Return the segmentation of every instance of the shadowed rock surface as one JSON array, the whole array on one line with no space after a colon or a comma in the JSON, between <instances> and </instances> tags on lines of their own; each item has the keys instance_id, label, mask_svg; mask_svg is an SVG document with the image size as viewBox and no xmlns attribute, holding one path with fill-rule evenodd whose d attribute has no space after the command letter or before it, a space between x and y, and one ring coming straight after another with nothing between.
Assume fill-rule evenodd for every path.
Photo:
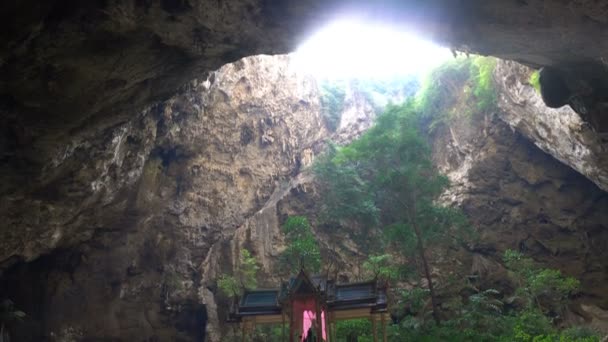
<instances>
[{"instance_id":1,"label":"shadowed rock surface","mask_svg":"<svg viewBox=\"0 0 608 342\"><path fill-rule=\"evenodd\" d=\"M31 261L43 254L51 254L31 263L20 264L3 275L3 291L20 303L32 317L20 329L22 340L86 338L124 339L197 340L204 333L207 313L198 296L201 273L200 266L213 244L224 235L230 235L269 200L273 192L311 161L314 145L327 135L320 113L317 86L312 78L298 76L289 71L288 57L258 56L225 66L206 79L192 81L177 95L140 113L120 126L100 132L75 145L44 174L52 175L47 190L36 196L23 194L18 198L7 198L3 203L2 213L7 229L2 231L2 256L10 264L22 259Z\"/></svg>"}]
</instances>

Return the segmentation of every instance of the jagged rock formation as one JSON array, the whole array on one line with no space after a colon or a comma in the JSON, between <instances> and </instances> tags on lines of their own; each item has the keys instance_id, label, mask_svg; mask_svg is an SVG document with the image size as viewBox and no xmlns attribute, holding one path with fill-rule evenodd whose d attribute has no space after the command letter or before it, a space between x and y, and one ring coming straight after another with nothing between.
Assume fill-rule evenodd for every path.
<instances>
[{"instance_id":1,"label":"jagged rock formation","mask_svg":"<svg viewBox=\"0 0 608 342\"><path fill-rule=\"evenodd\" d=\"M473 247L468 264L470 273L477 274L494 286L504 287L506 274L501 266L501 255L507 249L520 250L544 266L559 269L581 281L581 293L571 310L575 313L569 318L579 323L583 320L597 328L608 331L608 323L605 318L608 302L607 292L608 274L606 270L608 231L605 226L608 221L608 195L605 191L605 157L600 151L604 148L597 134L588 128L572 110L564 108L556 110L546 108L532 86L526 83L532 70L512 62L499 62L494 74L499 96L497 111L472 118L465 114L451 119L433 133L433 148L437 165L452 180L452 187L444 196L445 201L457 204L463 209L479 233L479 244Z\"/></svg>"},{"instance_id":2,"label":"jagged rock formation","mask_svg":"<svg viewBox=\"0 0 608 342\"><path fill-rule=\"evenodd\" d=\"M17 264L3 275L2 292L17 301L31 317L16 333L20 340L99 338L178 340L200 340L204 335L207 312L198 295L201 278L201 266L215 242L232 235L263 207L268 205L300 169L310 163L315 147L327 134L320 114L318 91L313 79L292 74L287 57L258 56L227 65L204 80L194 80L179 94L142 112L132 120L111 129L97 132L67 147L65 153L44 168L46 177L33 180L28 187L15 189L12 197L3 202L2 212L10 231L2 230L2 257Z\"/></svg>"},{"instance_id":3,"label":"jagged rock formation","mask_svg":"<svg viewBox=\"0 0 608 342\"><path fill-rule=\"evenodd\" d=\"M497 88L499 96L499 106L504 110L499 114L500 118L537 145L541 149L587 177L603 190L608 191L608 141L602 139L601 135L585 122L570 107L563 107L559 109L552 109L545 106L536 90L529 83L529 77L532 72L528 67L512 62L502 61L497 64L496 74Z\"/></svg>"},{"instance_id":4,"label":"jagged rock formation","mask_svg":"<svg viewBox=\"0 0 608 342\"><path fill-rule=\"evenodd\" d=\"M604 59L608 51L606 5L601 1L566 1L524 0L520 1L440 0L430 2L389 0L368 2L354 0L269 2L261 1L143 0L125 2L95 1L89 2L52 0L41 2L33 0L10 0L0 3L0 36L5 43L0 50L0 108L4 141L0 141L0 149L4 164L2 175L8 182L23 182L44 172L42 168L77 138L127 122L141 109L159 100L165 100L192 78L248 55L263 53L283 53L292 51L305 36L337 14L357 13L366 18L410 27L428 37L455 49L490 54L534 66L557 65L578 80L601 87L607 77Z\"/></svg>"},{"instance_id":5,"label":"jagged rock formation","mask_svg":"<svg viewBox=\"0 0 608 342\"><path fill-rule=\"evenodd\" d=\"M507 249L520 250L544 265L558 269L581 280L582 284L581 302L608 309L606 265L608 233L605 224L608 219L608 194L576 172L540 150L522 134L513 130L497 117L489 117L484 120L456 123L439 133L434 145L439 164L451 179L454 185L448 195L461 206L478 231L480 244L473 248L473 256L476 261L470 273L481 273L499 282L502 253Z\"/></svg>"}]
</instances>

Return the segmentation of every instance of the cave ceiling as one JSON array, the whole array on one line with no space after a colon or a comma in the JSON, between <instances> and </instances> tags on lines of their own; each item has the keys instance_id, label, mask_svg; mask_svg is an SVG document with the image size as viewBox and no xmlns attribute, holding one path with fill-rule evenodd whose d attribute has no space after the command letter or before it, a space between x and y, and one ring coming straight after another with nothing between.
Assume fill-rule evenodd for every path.
<instances>
[{"instance_id":1,"label":"cave ceiling","mask_svg":"<svg viewBox=\"0 0 608 342\"><path fill-rule=\"evenodd\" d=\"M452 49L511 59L533 67L552 65L582 79L606 80L604 62L608 52L608 4L601 1L564 1L522 0L483 1L479 0L391 1L347 1L293 0L277 2L265 0L233 1L172 0L96 1L58 1L11 0L0 3L0 35L3 43L0 48L0 119L2 132L0 142L1 178L0 194L4 197L17 193L28 193L27 189L62 152L71 141L123 124L143 109L169 97L194 78L248 55L285 53L291 51L312 32L335 17L353 15L406 27Z\"/></svg>"}]
</instances>

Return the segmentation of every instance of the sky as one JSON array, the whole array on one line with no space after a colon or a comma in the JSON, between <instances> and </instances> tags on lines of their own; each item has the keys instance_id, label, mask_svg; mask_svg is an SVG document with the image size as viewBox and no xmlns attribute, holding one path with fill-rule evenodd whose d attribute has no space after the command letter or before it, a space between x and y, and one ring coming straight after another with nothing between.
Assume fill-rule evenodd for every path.
<instances>
[{"instance_id":1,"label":"sky","mask_svg":"<svg viewBox=\"0 0 608 342\"><path fill-rule=\"evenodd\" d=\"M449 49L441 47L417 37L410 33L392 27L375 24L353 19L339 19L322 28L300 45L294 54L293 67L299 70L311 73L319 78L333 79L348 78L372 78L379 79L410 75L422 76L432 69L448 59L453 58Z\"/></svg>"}]
</instances>

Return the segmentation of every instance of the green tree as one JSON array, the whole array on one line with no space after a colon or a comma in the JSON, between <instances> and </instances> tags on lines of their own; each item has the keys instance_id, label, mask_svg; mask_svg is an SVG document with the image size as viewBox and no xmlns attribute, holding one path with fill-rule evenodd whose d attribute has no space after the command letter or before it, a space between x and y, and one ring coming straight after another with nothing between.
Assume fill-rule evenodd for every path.
<instances>
[{"instance_id":1,"label":"green tree","mask_svg":"<svg viewBox=\"0 0 608 342\"><path fill-rule=\"evenodd\" d=\"M321 111L327 127L331 132L336 131L340 123L342 112L344 109L344 102L346 94L345 91L345 84L337 82L326 82L321 83L320 89L321 99L320 98L321 106Z\"/></svg>"},{"instance_id":2,"label":"green tree","mask_svg":"<svg viewBox=\"0 0 608 342\"><path fill-rule=\"evenodd\" d=\"M241 295L244 289L254 289L257 285L257 280L256 278L259 267L256 260L247 249L242 249L240 255L239 261L235 273L231 275L224 274L219 277L218 282L218 287L222 293L231 298L235 298Z\"/></svg>"},{"instance_id":3,"label":"green tree","mask_svg":"<svg viewBox=\"0 0 608 342\"><path fill-rule=\"evenodd\" d=\"M399 276L399 271L398 267L391 262L392 256L389 254L383 254L381 255L370 255L367 260L363 264L363 268L366 272L373 279L377 279L385 281L391 281L396 280Z\"/></svg>"},{"instance_id":4,"label":"green tree","mask_svg":"<svg viewBox=\"0 0 608 342\"><path fill-rule=\"evenodd\" d=\"M578 280L572 277L563 276L559 270L542 268L535 265L531 258L525 257L522 253L511 250L505 251L503 259L507 268L511 271L514 276L518 286L516 294L526 301L527 308L530 309L534 306L540 310L545 310L550 309L561 310L570 296L577 291L580 284ZM551 307L545 308L540 302Z\"/></svg>"},{"instance_id":5,"label":"green tree","mask_svg":"<svg viewBox=\"0 0 608 342\"><path fill-rule=\"evenodd\" d=\"M350 319L348 320L341 320L336 323L336 332L337 342L373 342L372 322L368 319Z\"/></svg>"},{"instance_id":6,"label":"green tree","mask_svg":"<svg viewBox=\"0 0 608 342\"><path fill-rule=\"evenodd\" d=\"M321 265L321 258L319 246L312 232L308 219L302 216L290 216L283 226L283 230L287 245L281 256L281 263L284 268L291 273L295 273L302 267L312 272L319 272Z\"/></svg>"},{"instance_id":7,"label":"green tree","mask_svg":"<svg viewBox=\"0 0 608 342\"><path fill-rule=\"evenodd\" d=\"M435 201L448 185L447 178L440 174L434 167L431 159L430 148L420 133L421 116L412 100L401 106L389 106L377 120L374 126L360 138L346 147L330 150L329 155L319 161L314 170L321 184L325 186L325 198L324 205L325 215L338 222L345 220L355 220L377 228L386 234L389 243L398 247L407 255L415 254L420 260L430 293L434 319L439 322L438 304L432 280L426 249L426 244L445 241L452 237L451 230L457 231L465 225L464 217L459 211L439 205Z\"/></svg>"}]
</instances>

